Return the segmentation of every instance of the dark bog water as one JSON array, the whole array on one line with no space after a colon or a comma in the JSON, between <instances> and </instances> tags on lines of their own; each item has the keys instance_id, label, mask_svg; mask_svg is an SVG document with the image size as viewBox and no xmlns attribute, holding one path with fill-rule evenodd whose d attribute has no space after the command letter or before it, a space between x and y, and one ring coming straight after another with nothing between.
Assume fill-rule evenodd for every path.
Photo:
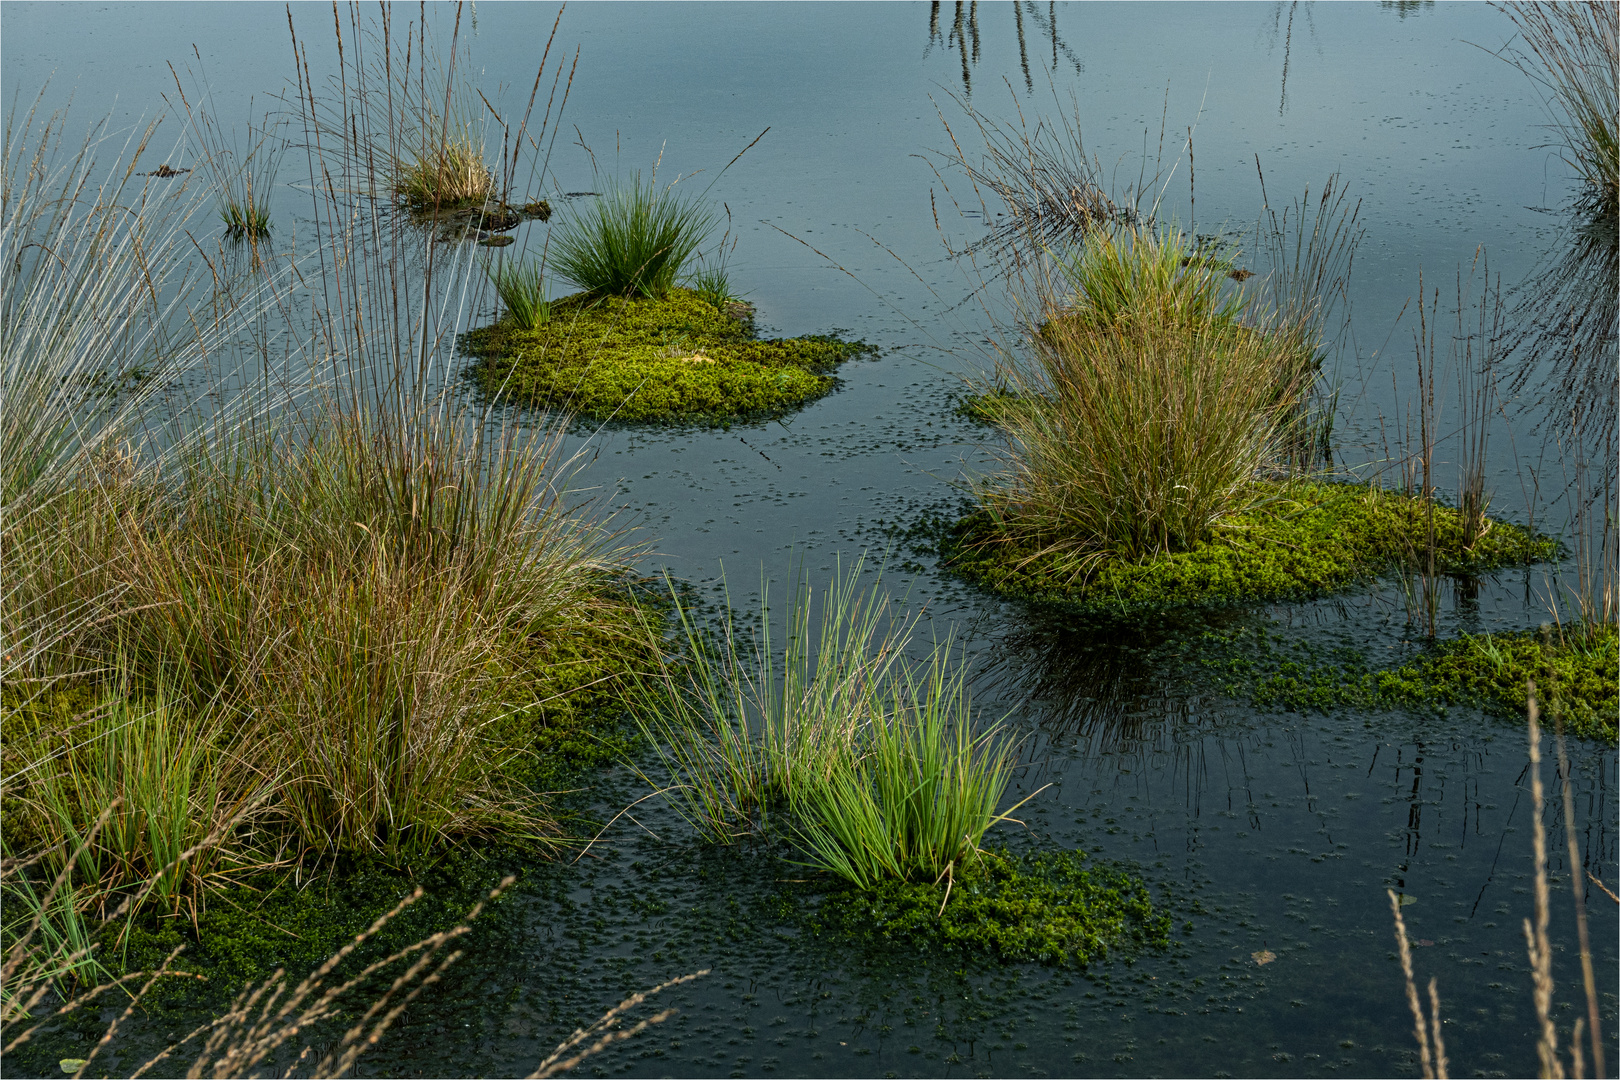
<instances>
[{"instance_id":1,"label":"dark bog water","mask_svg":"<svg viewBox=\"0 0 1620 1080\"><path fill-rule=\"evenodd\" d=\"M1172 948L1076 972L1026 965L979 969L917 956L875 955L804 935L775 900L793 869L759 851L701 851L656 810L641 820L662 839L623 824L578 865L534 867L512 935L474 950L361 1065L375 1076L526 1073L562 1037L632 991L702 967L714 973L665 995L680 1017L591 1061L597 1075L1025 1075L1138 1074L1413 1075L1417 1066L1384 889L1403 891L1419 979L1438 978L1454 1075L1527 1075L1536 1064L1521 920L1530 913L1530 810L1523 731L1477 713L1272 715L1223 698L1172 648L1204 625L1118 630L1051 622L943 579L926 559L886 579L977 662L977 701L1029 734L1023 792L1051 784L1000 837L1009 846L1073 847L1138 866L1176 918ZM582 53L567 115L604 169L716 170L768 125L770 132L715 185L739 240L731 274L772 332L847 330L882 347L879 358L847 366L839 392L780 422L727 429L577 432L597 455L586 476L653 545L645 564L709 585L725 566L741 604L765 570L779 578L796 557L815 575L958 498L950 484L986 464L978 431L951 413L962 375L986 364L986 328L1000 301L945 255L936 224L956 244L984 235L977 204L951 205L926 156L963 131L955 94L992 116L1049 116L1075 102L1091 150L1124 182L1164 136L1168 164L1194 125L1196 188L1183 161L1165 186L1165 204L1201 230L1250 227L1262 204L1255 157L1278 206L1336 174L1361 203L1367 234L1352 278L1350 346L1340 361L1339 456L1353 466L1381 457L1380 425L1411 389L1410 321L1396 322L1420 271L1445 284L1482 244L1506 286L1522 282L1565 238L1559 208L1572 191L1525 78L1495 56L1512 24L1485 5L609 5L569 8L558 38ZM28 97L53 69L52 101L75 91L80 114L113 108L120 124L160 108L169 70L197 44L227 119L288 81L285 15L280 5L9 5L3 10L5 93ZM1226 614L1217 619L1397 662L1410 654L1404 606L1391 588L1334 601ZM1495 513L1545 524L1564 463L1524 419L1498 425L1491 466ZM484 4L470 21L481 85L525 93L555 9ZM1582 867L1610 883L1616 878L1616 757L1610 748L1572 747ZM1506 573L1446 609L1444 631L1530 627L1545 618L1545 573ZM1559 1017L1564 1029L1582 1011L1561 814L1549 807ZM1613 910L1594 905L1592 931L1613 1064L1617 933ZM591 157L561 140L553 163L559 192L592 189ZM330 17L317 6L293 10L318 66ZM622 777L602 795L606 813L638 794ZM277 193L277 212L296 220L296 195Z\"/></svg>"}]
</instances>

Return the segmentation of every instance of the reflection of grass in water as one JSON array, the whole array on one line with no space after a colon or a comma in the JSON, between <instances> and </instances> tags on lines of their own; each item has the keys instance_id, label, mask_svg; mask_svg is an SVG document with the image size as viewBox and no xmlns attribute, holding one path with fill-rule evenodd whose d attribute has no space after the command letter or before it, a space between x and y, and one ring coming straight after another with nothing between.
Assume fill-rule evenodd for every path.
<instances>
[{"instance_id":1,"label":"reflection of grass in water","mask_svg":"<svg viewBox=\"0 0 1620 1080\"><path fill-rule=\"evenodd\" d=\"M1512 3L1505 7L1526 44L1508 53L1511 62L1540 87L1568 161L1585 184L1598 209L1612 217L1620 207L1620 114L1620 90L1617 86L1617 71L1620 67L1620 10L1606 0L1588 0L1562 4Z\"/></svg>"},{"instance_id":2,"label":"reflection of grass in water","mask_svg":"<svg viewBox=\"0 0 1620 1080\"><path fill-rule=\"evenodd\" d=\"M1522 390L1550 363L1556 381L1539 395L1554 428L1612 449L1616 420L1615 337L1620 308L1620 123L1620 7L1602 0L1560 4L1510 4L1506 6L1525 43L1508 51L1507 58L1536 84L1551 116L1552 128L1583 188L1573 207L1567 243L1560 243L1526 280L1515 315L1521 328L1512 340L1524 358L1512 388ZM1615 476L1614 454L1609 452L1604 475Z\"/></svg>"}]
</instances>

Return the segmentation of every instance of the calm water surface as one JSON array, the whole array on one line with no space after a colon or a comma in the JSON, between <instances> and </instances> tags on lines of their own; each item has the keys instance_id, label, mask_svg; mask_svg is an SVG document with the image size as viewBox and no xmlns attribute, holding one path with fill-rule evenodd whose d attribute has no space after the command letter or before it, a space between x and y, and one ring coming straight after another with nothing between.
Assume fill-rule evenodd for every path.
<instances>
[{"instance_id":1,"label":"calm water surface","mask_svg":"<svg viewBox=\"0 0 1620 1080\"><path fill-rule=\"evenodd\" d=\"M1072 106L1106 171L1132 181L1164 132L1168 166L1193 126L1197 187L1178 161L1164 203L1201 231L1250 227L1262 204L1255 158L1278 205L1337 175L1361 203L1366 234L1352 279L1350 343L1340 361L1339 455L1352 466L1380 458L1379 425L1411 392L1411 328L1397 317L1424 275L1447 282L1483 246L1508 287L1562 241L1567 175L1545 143L1544 114L1521 76L1494 55L1513 29L1485 5L1264 4L582 5L566 10L559 38L582 57L566 115L603 170L715 171L767 126L770 133L714 186L739 240L731 272L771 333L846 330L882 347L879 358L847 366L839 392L780 422L710 431L577 432L596 456L584 479L653 543L646 566L712 585L725 567L742 604L764 570L778 576L798 557L816 574L930 512L951 512L960 478L986 465L979 432L951 414L964 374L983 369L997 298L943 251L984 235L976 203L956 212L931 165L963 124L958 98L995 117L1048 116ZM631 991L701 967L714 974L668 994L680 1017L593 1060L596 1075L1414 1075L1416 1067L1384 889L1404 891L1420 979L1439 978L1454 1075L1525 1075L1534 1067L1533 1018L1520 922L1530 912L1529 805L1522 731L1464 709L1424 720L1401 714L1276 715L1225 699L1187 670L1176 647L1206 626L1102 628L1052 622L944 579L926 559L887 579L976 661L976 700L1029 734L1023 791L1051 783L1001 840L1011 846L1072 847L1139 866L1177 919L1173 948L1077 973L1030 965L981 970L905 956L875 956L805 937L779 909L784 865L758 852L697 850L658 812L579 865L534 867L513 935L469 957L362 1066L373 1076L525 1073L563 1036ZM197 46L227 119L284 88L289 50L281 5L5 4L0 48L8 106L52 77L47 99L127 124L161 109L170 73ZM1225 614L1211 624L1264 626L1287 638L1401 660L1412 650L1398 593L1385 587L1330 602ZM482 4L469 21L480 85L525 94L556 9L526 4ZM1577 745L1573 765L1584 870L1616 879L1616 760L1612 749ZM1522 419L1500 424L1491 467L1497 513L1556 521L1556 509L1526 497L1563 466ZM1543 619L1543 572L1517 571L1448 606L1445 631L1525 627ZM1553 905L1561 1024L1581 1010L1567 901ZM1616 918L1594 906L1593 931L1614 1064ZM592 155L558 142L555 193L593 189ZM315 66L328 61L329 8L292 9ZM1547 811L1554 871L1567 891L1562 819ZM277 220L298 221L299 195L277 192ZM602 797L607 813L634 794L622 776Z\"/></svg>"}]
</instances>

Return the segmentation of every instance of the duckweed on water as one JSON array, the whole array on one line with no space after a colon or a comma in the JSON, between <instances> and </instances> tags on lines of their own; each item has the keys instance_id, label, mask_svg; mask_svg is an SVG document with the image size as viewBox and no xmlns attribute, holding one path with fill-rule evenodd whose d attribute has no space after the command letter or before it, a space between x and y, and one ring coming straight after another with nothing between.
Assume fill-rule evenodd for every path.
<instances>
[{"instance_id":1,"label":"duckweed on water","mask_svg":"<svg viewBox=\"0 0 1620 1080\"><path fill-rule=\"evenodd\" d=\"M507 318L463 336L462 349L478 358L469 372L488 393L526 404L571 411L596 420L635 423L723 423L733 419L778 415L831 391L835 382L831 374L839 364L871 349L863 343L822 336L759 340L750 322L733 317L690 290L677 288L665 299L571 296L553 302L548 324L521 331Z\"/></svg>"},{"instance_id":2,"label":"duckweed on water","mask_svg":"<svg viewBox=\"0 0 1620 1080\"><path fill-rule=\"evenodd\" d=\"M1308 481L1256 482L1263 495L1254 508L1226 519L1213 539L1189 550L1133 559L1103 557L1087 563L1041 554L1035 542L1013 539L987 510L970 514L951 527L941 544L946 566L992 591L1023 600L1094 611L1135 612L1173 608L1306 599L1342 590L1415 558L1424 548L1427 526L1425 505L1418 499L1385 492L1368 485ZM1474 574L1545 559L1556 553L1557 542L1498 520L1469 548L1464 548L1461 516L1450 507L1434 507L1438 571L1449 574Z\"/></svg>"},{"instance_id":3,"label":"duckweed on water","mask_svg":"<svg viewBox=\"0 0 1620 1080\"><path fill-rule=\"evenodd\" d=\"M1573 736L1616 743L1616 718L1620 711L1620 636L1613 625L1587 632L1578 626L1561 634L1527 631L1462 636L1445 642L1393 670L1370 670L1362 655L1349 650L1322 657L1301 644L1286 652L1277 650L1264 632L1242 655L1203 662L1227 676L1223 691L1252 699L1257 705L1301 711L1352 707L1438 709L1453 705L1474 706L1521 723L1525 713L1527 680L1535 680L1546 716L1561 720Z\"/></svg>"},{"instance_id":4,"label":"duckweed on water","mask_svg":"<svg viewBox=\"0 0 1620 1080\"><path fill-rule=\"evenodd\" d=\"M1171 916L1155 908L1144 880L1120 869L1099 864L1084 869L1085 852L1036 852L1020 856L990 854L982 871L956 878L946 899L946 882L935 885L888 881L868 891L851 889L828 895L811 918L821 932L846 936L874 945L899 946L1005 960L1081 966L1107 958L1111 950L1128 953L1145 946L1163 947L1169 943Z\"/></svg>"}]
</instances>

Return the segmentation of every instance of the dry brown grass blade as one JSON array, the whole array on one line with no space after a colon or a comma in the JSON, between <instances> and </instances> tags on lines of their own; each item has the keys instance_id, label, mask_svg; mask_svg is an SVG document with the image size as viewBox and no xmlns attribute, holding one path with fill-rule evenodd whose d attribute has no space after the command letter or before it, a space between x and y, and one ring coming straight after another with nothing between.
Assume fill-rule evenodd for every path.
<instances>
[{"instance_id":1,"label":"dry brown grass blade","mask_svg":"<svg viewBox=\"0 0 1620 1080\"><path fill-rule=\"evenodd\" d=\"M1570 764L1562 728L1560 724L1556 733L1556 742L1571 884L1576 919L1584 988L1587 1002L1586 1028L1590 1038L1594 1076L1607 1077L1601 1031L1601 1013L1596 985L1582 876L1579 870L1581 863L1576 827ZM1578 1026L1572 1037L1572 1053L1574 1057L1574 1076L1583 1075L1581 1037Z\"/></svg>"},{"instance_id":2,"label":"dry brown grass blade","mask_svg":"<svg viewBox=\"0 0 1620 1080\"><path fill-rule=\"evenodd\" d=\"M1426 1080L1438 1080L1445 1077L1443 1050L1438 1054L1441 1071L1436 1071L1436 1056L1431 1050L1429 1025L1425 1018L1414 977L1409 942L1400 908L1400 897L1392 890L1386 890L1391 903L1405 984L1408 1005L1414 1019L1414 1033L1419 1046L1422 1073ZM1435 1025L1438 1035L1438 997L1435 983L1431 979L1430 992L1434 1007Z\"/></svg>"},{"instance_id":3,"label":"dry brown grass blade","mask_svg":"<svg viewBox=\"0 0 1620 1080\"><path fill-rule=\"evenodd\" d=\"M1428 985L1428 994L1431 1008L1430 1023L1433 1041L1435 1075L1438 1080L1449 1080L1449 1062L1445 1050L1440 1013L1440 1005L1437 987L1437 979L1432 977Z\"/></svg>"},{"instance_id":4,"label":"dry brown grass blade","mask_svg":"<svg viewBox=\"0 0 1620 1080\"><path fill-rule=\"evenodd\" d=\"M528 1080L558 1076L576 1067L579 1063L615 1042L627 1039L676 1014L677 1009L666 1009L628 1029L613 1031L624 1014L642 1003L648 998L674 986L689 982L709 974L711 969L704 970L672 979L649 990L635 993L605 1013L587 1029L577 1029L529 1074ZM564 1060L564 1056L598 1033L602 1036L575 1055Z\"/></svg>"},{"instance_id":5,"label":"dry brown grass blade","mask_svg":"<svg viewBox=\"0 0 1620 1080\"><path fill-rule=\"evenodd\" d=\"M1549 896L1545 834L1542 818L1544 795L1540 774L1540 738L1539 709L1534 681L1527 685L1528 739L1532 800L1532 839L1535 870L1534 903L1534 920L1526 918L1523 925L1533 982L1533 997L1539 1028L1537 1047L1541 1077L1546 1078L1561 1078L1565 1075L1557 1050L1557 1031L1551 1016L1553 986L1551 948L1547 930L1549 914Z\"/></svg>"}]
</instances>

